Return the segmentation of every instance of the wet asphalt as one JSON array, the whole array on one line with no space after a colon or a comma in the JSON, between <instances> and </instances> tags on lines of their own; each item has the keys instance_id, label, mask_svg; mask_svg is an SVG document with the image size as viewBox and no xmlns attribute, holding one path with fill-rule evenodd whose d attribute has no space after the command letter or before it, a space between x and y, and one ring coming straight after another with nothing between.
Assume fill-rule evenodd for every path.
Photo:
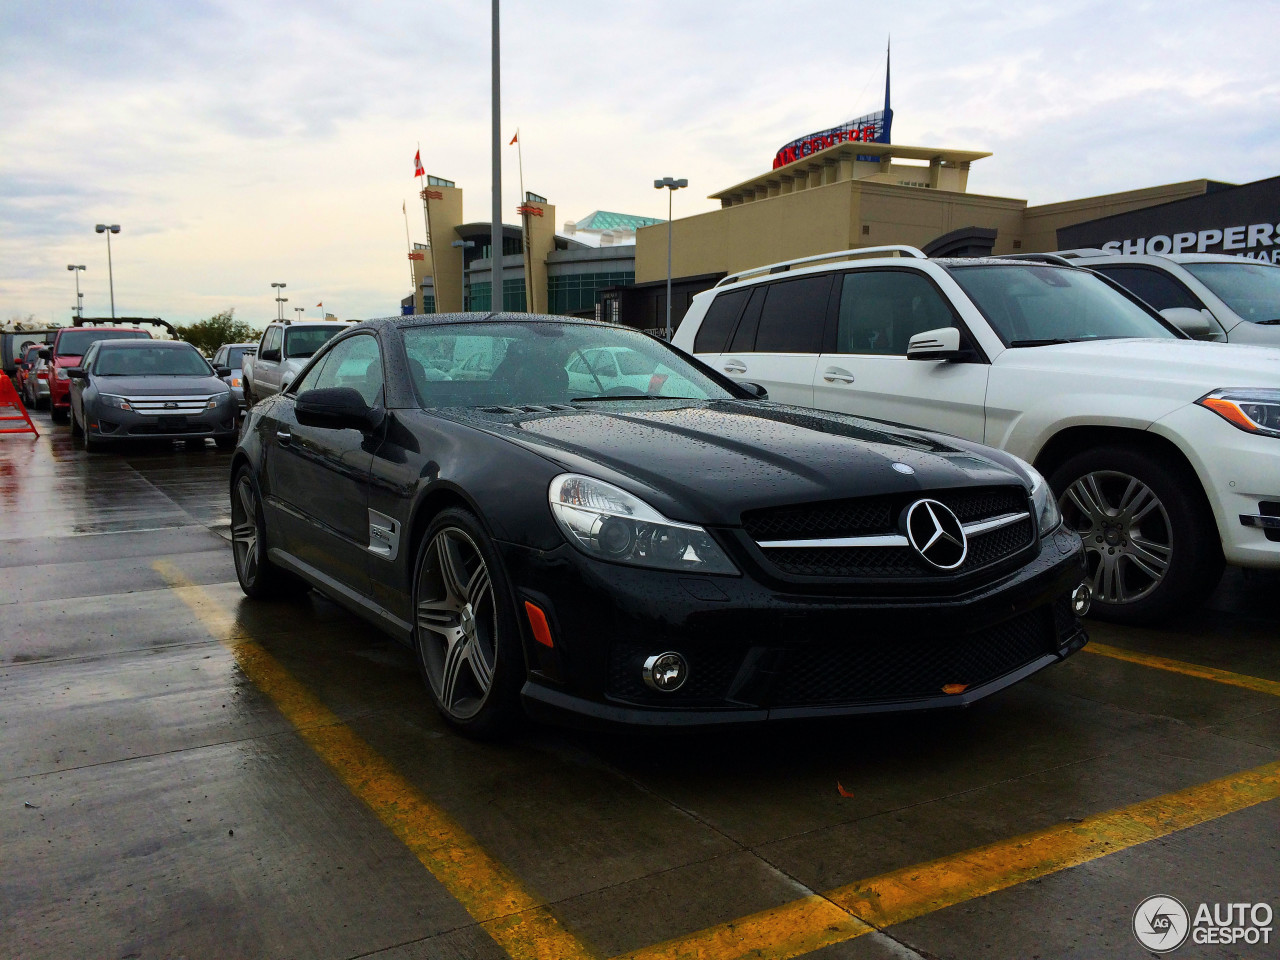
<instances>
[{"instance_id":1,"label":"wet asphalt","mask_svg":"<svg viewBox=\"0 0 1280 960\"><path fill-rule=\"evenodd\" d=\"M589 957L607 958L677 940L664 956L746 956L734 937L681 947L694 934L887 873L992 845L1009 861L1007 880L868 932L805 953L780 945L796 926L764 924L767 957L1145 957L1130 921L1143 898L1167 893L1187 904L1267 901L1280 914L1280 803L1275 794L1129 846L1107 840L1072 865L1022 879L1010 838L1112 815L1116 810L1280 761L1280 577L1229 572L1206 609L1162 630L1091 625L1093 640L1110 648L1272 682L1254 688L1089 651L960 713L810 723L663 737L579 732L531 724L506 744L474 744L452 733L431 709L409 652L313 592L298 601L247 601L236 585L228 536L227 453L165 445L88 455L46 414L34 415L43 437L0 436L0 958L411 957L556 956L535 937L501 939L457 884L479 862L496 861L507 884L544 908ZM379 762L380 777L352 785L308 723L339 730ZM414 833L420 820L394 818L410 802L452 823L451 867L432 867ZM1280 957L1273 929L1270 945L1185 945L1177 957ZM277 674L256 674L244 650L263 651Z\"/></svg>"}]
</instances>

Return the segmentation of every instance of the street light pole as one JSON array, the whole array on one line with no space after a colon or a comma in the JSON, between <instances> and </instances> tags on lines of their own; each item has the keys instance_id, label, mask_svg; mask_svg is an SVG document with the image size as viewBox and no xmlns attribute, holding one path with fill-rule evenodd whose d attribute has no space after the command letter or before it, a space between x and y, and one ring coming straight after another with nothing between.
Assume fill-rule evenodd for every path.
<instances>
[{"instance_id":1,"label":"street light pole","mask_svg":"<svg viewBox=\"0 0 1280 960\"><path fill-rule=\"evenodd\" d=\"M465 279L466 273L465 250L475 247L475 242L468 240L456 240L451 243L451 247L462 249L462 265L461 272L460 301L462 310L465 311Z\"/></svg>"},{"instance_id":2,"label":"street light pole","mask_svg":"<svg viewBox=\"0 0 1280 960\"><path fill-rule=\"evenodd\" d=\"M297 319L298 321L302 321L302 315L305 309L306 308L300 307L296 307L292 309L299 315Z\"/></svg>"},{"instance_id":3,"label":"street light pole","mask_svg":"<svg viewBox=\"0 0 1280 960\"><path fill-rule=\"evenodd\" d=\"M667 188L669 201L667 259L666 312L666 339L669 343L672 338L672 326L671 322L672 308L672 198L675 190L689 186L687 179L675 179L668 176L654 182L654 187L658 189Z\"/></svg>"},{"instance_id":4,"label":"street light pole","mask_svg":"<svg viewBox=\"0 0 1280 960\"><path fill-rule=\"evenodd\" d=\"M283 321L283 304L287 299L280 295L287 284L283 282L272 282L271 285L277 292L276 300L278 305L277 309L278 317L278 321Z\"/></svg>"},{"instance_id":5,"label":"street light pole","mask_svg":"<svg viewBox=\"0 0 1280 960\"><path fill-rule=\"evenodd\" d=\"M111 312L113 321L115 317L113 275L111 248L110 240L111 234L118 234L121 229L120 225L113 225L97 224L95 227L95 232L100 233L106 233L108 253L109 271L109 281L111 304Z\"/></svg>"},{"instance_id":6,"label":"street light pole","mask_svg":"<svg viewBox=\"0 0 1280 960\"><path fill-rule=\"evenodd\" d=\"M76 314L78 318L83 316L82 304L83 296L80 290L79 283L79 278L80 272L86 269L85 265L79 265L67 264L68 271L74 271L76 280L76 294L77 298L76 305Z\"/></svg>"},{"instance_id":7,"label":"street light pole","mask_svg":"<svg viewBox=\"0 0 1280 960\"><path fill-rule=\"evenodd\" d=\"M504 308L503 295L503 237L501 195L500 65L499 21L499 0L492 0L491 53L491 77L492 198L491 249L491 312L502 312Z\"/></svg>"}]
</instances>

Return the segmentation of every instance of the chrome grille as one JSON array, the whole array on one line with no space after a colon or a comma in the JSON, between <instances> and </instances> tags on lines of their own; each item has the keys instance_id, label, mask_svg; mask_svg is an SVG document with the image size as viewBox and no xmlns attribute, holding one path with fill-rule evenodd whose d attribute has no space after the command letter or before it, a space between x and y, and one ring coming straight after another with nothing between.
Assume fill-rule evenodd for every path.
<instances>
[{"instance_id":1,"label":"chrome grille","mask_svg":"<svg viewBox=\"0 0 1280 960\"><path fill-rule=\"evenodd\" d=\"M861 578L906 580L967 574L1009 558L1034 544L1035 530L1026 492L1022 487L994 487L922 492L749 511L742 516L743 527L761 549L768 563L784 575L829 579ZM897 527L898 518L914 501L924 498L936 500L950 508L966 529L969 551L963 564L956 570L942 571L928 564L908 543Z\"/></svg>"},{"instance_id":2,"label":"chrome grille","mask_svg":"<svg viewBox=\"0 0 1280 960\"><path fill-rule=\"evenodd\" d=\"M150 415L190 415L202 413L206 410L208 402L214 395L204 396L181 396L125 398L135 412Z\"/></svg>"}]
</instances>

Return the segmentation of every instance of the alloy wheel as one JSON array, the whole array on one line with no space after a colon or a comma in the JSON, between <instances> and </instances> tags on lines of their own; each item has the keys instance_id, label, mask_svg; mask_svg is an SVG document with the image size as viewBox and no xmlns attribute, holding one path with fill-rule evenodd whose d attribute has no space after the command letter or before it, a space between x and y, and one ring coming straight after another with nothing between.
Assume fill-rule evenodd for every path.
<instances>
[{"instance_id":1,"label":"alloy wheel","mask_svg":"<svg viewBox=\"0 0 1280 960\"><path fill-rule=\"evenodd\" d=\"M469 534L457 527L444 527L432 539L418 575L416 613L419 653L434 695L443 709L452 717L465 721L480 712L493 685L497 638L497 612L491 575L479 550Z\"/></svg>"},{"instance_id":2,"label":"alloy wheel","mask_svg":"<svg viewBox=\"0 0 1280 960\"><path fill-rule=\"evenodd\" d=\"M1086 552L1095 600L1110 604L1132 603L1150 594L1161 584L1172 560L1174 547L1171 521L1165 507L1151 487L1131 475L1117 471L1098 470L1081 476L1068 486L1059 502L1067 524L1081 536Z\"/></svg>"},{"instance_id":3,"label":"alloy wheel","mask_svg":"<svg viewBox=\"0 0 1280 960\"><path fill-rule=\"evenodd\" d=\"M256 496L252 484L247 475L242 475L236 485L236 495L231 501L231 528L234 557L237 569L245 583L253 583L258 573L260 544L258 533Z\"/></svg>"}]
</instances>

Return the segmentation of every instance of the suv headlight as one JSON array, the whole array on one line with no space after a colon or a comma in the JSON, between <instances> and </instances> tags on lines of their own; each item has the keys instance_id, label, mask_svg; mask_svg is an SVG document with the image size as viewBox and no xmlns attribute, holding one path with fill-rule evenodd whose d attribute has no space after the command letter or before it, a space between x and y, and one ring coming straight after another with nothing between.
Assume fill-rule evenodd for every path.
<instances>
[{"instance_id":1,"label":"suv headlight","mask_svg":"<svg viewBox=\"0 0 1280 960\"><path fill-rule=\"evenodd\" d=\"M1041 537L1045 536L1057 529L1063 519L1053 492L1042 474L1027 462L1015 456L1016 460L1032 483L1031 494L1038 532Z\"/></svg>"},{"instance_id":2,"label":"suv headlight","mask_svg":"<svg viewBox=\"0 0 1280 960\"><path fill-rule=\"evenodd\" d=\"M131 411L132 407L127 399L118 396L105 394L98 394L98 400L104 405L126 411Z\"/></svg>"},{"instance_id":3,"label":"suv headlight","mask_svg":"<svg viewBox=\"0 0 1280 960\"><path fill-rule=\"evenodd\" d=\"M738 575L739 571L702 527L671 521L637 497L613 485L583 475L563 474L554 478L549 487L549 499L553 515L572 545L594 558L636 566L710 574Z\"/></svg>"},{"instance_id":4,"label":"suv headlight","mask_svg":"<svg viewBox=\"0 0 1280 960\"><path fill-rule=\"evenodd\" d=\"M1273 437L1280 437L1280 390L1268 388L1233 388L1216 390L1197 400L1197 404L1216 413L1237 428L1247 432Z\"/></svg>"}]
</instances>

